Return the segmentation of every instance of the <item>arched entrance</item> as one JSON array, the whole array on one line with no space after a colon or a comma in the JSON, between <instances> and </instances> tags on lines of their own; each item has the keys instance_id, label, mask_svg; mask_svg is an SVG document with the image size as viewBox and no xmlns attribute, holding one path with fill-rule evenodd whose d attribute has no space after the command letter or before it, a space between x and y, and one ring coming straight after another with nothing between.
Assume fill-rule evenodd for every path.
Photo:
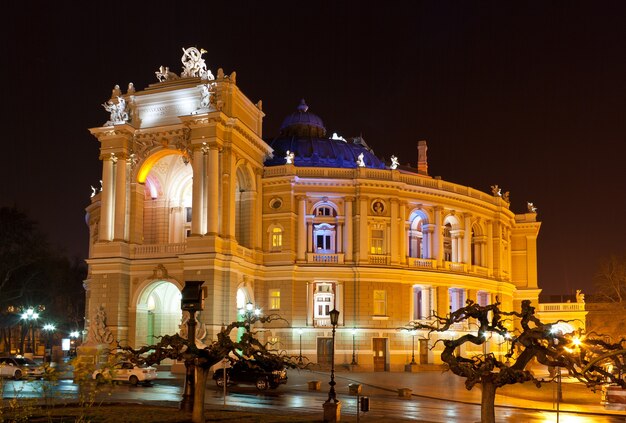
<instances>
[{"instance_id":1,"label":"arched entrance","mask_svg":"<svg viewBox=\"0 0 626 423\"><path fill-rule=\"evenodd\" d=\"M172 335L178 332L182 316L181 305L181 294L179 288L171 282L165 281L155 281L147 286L140 295L136 307L136 327L135 340L136 346L147 345L152 345L158 342L160 336L166 335Z\"/></svg>"}]
</instances>

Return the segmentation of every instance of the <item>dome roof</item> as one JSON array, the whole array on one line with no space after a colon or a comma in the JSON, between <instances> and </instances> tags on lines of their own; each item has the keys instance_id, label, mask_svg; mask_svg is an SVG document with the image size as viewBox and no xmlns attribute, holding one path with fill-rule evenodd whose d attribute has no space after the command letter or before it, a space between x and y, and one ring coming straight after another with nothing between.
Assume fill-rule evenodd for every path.
<instances>
[{"instance_id":1,"label":"dome roof","mask_svg":"<svg viewBox=\"0 0 626 423\"><path fill-rule=\"evenodd\" d=\"M311 167L325 167L354 168L358 167L357 162L361 154L365 167L385 169L384 164L367 145L361 137L357 137L346 140L333 134L332 138L325 138L326 130L321 119L316 115L309 112L306 103L302 100L296 111L286 118L281 126L279 136L269 143L274 151L273 157L266 160L264 165L269 166L285 165L287 161L287 152L293 153L293 162L294 166Z\"/></svg>"},{"instance_id":2,"label":"dome roof","mask_svg":"<svg viewBox=\"0 0 626 423\"><path fill-rule=\"evenodd\" d=\"M310 113L304 99L302 99L295 112L285 118L280 128L280 136L304 136L325 137L326 131L323 122L317 115Z\"/></svg>"}]
</instances>

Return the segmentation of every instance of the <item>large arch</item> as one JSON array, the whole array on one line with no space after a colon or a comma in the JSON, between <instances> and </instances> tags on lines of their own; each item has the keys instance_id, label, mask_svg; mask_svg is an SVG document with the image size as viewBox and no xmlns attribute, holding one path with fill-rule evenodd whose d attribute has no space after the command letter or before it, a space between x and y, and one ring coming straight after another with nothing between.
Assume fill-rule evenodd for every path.
<instances>
[{"instance_id":1,"label":"large arch","mask_svg":"<svg viewBox=\"0 0 626 423\"><path fill-rule=\"evenodd\" d=\"M255 187L254 179L251 174L250 169L243 163L238 166L236 171L235 192L235 237L240 245L249 248L253 248L252 241L254 211Z\"/></svg>"},{"instance_id":2,"label":"large arch","mask_svg":"<svg viewBox=\"0 0 626 423\"><path fill-rule=\"evenodd\" d=\"M166 280L155 280L146 285L141 291L137 298L135 306L135 342L136 346L147 345L152 345L158 342L158 337L165 335L171 335L178 332L182 316L181 305L181 295L180 288L175 284Z\"/></svg>"}]
</instances>

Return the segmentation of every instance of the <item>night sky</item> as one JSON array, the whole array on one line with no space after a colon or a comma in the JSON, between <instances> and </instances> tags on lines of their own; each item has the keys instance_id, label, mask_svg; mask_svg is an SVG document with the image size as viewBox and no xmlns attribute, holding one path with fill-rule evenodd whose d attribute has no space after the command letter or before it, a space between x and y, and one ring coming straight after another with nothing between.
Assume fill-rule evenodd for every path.
<instances>
[{"instance_id":1,"label":"night sky","mask_svg":"<svg viewBox=\"0 0 626 423\"><path fill-rule=\"evenodd\" d=\"M263 99L265 139L275 136L284 117L293 111L302 97L325 122L327 130L347 137L361 134L379 157L399 156L401 164L417 162L416 141L428 140L429 174L487 192L494 183L510 192L512 211L524 213L527 200L535 203L542 226L538 241L539 283L545 293L568 294L579 288L592 293L592 278L600 259L625 250L626 222L626 189L624 164L626 127L626 2L572 2L435 1L429 2L385 2L369 8L370 2L344 1L302 2L146 2L140 7L121 2L82 2L80 10L60 2L13 4L19 11L5 16L1 32L3 137L0 159L0 205L18 205L40 224L53 243L71 255L86 258L88 239L84 208L89 204L90 185L98 186L102 167L98 159L98 141L87 132L109 120L101 104L107 100L115 83L124 88L132 81L139 91L156 81L155 72L161 64L180 74L182 47L204 48L208 53L203 56L214 75L221 66L227 74L236 71L238 87L254 102Z\"/></svg>"}]
</instances>

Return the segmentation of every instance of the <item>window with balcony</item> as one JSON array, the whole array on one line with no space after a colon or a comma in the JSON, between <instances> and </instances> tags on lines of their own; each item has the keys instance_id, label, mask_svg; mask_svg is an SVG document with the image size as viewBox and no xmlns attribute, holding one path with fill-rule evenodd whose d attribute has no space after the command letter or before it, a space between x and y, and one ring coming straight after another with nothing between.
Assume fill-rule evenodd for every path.
<instances>
[{"instance_id":1,"label":"window with balcony","mask_svg":"<svg viewBox=\"0 0 626 423\"><path fill-rule=\"evenodd\" d=\"M451 313L457 310L465 305L465 290L461 288L449 288L449 307Z\"/></svg>"},{"instance_id":2,"label":"window with balcony","mask_svg":"<svg viewBox=\"0 0 626 423\"><path fill-rule=\"evenodd\" d=\"M279 310L280 308L280 301L281 297L280 293L280 289L270 289L269 292L269 300L268 302L270 311L271 310Z\"/></svg>"},{"instance_id":3,"label":"window with balcony","mask_svg":"<svg viewBox=\"0 0 626 423\"><path fill-rule=\"evenodd\" d=\"M316 253L335 253L335 233L336 235L335 226L323 223L324 224L314 225L313 239L314 241L314 249Z\"/></svg>"},{"instance_id":4,"label":"window with balcony","mask_svg":"<svg viewBox=\"0 0 626 423\"><path fill-rule=\"evenodd\" d=\"M374 229L371 231L370 248L370 253L380 255L384 254L384 230L380 229Z\"/></svg>"},{"instance_id":5,"label":"window with balcony","mask_svg":"<svg viewBox=\"0 0 626 423\"><path fill-rule=\"evenodd\" d=\"M409 232L409 257L416 258L424 258L423 238L422 225L422 220L419 216L411 222L411 226Z\"/></svg>"},{"instance_id":6,"label":"window with balcony","mask_svg":"<svg viewBox=\"0 0 626 423\"><path fill-rule=\"evenodd\" d=\"M385 290L374 290L373 295L373 314L376 316L387 316L387 298Z\"/></svg>"}]
</instances>

